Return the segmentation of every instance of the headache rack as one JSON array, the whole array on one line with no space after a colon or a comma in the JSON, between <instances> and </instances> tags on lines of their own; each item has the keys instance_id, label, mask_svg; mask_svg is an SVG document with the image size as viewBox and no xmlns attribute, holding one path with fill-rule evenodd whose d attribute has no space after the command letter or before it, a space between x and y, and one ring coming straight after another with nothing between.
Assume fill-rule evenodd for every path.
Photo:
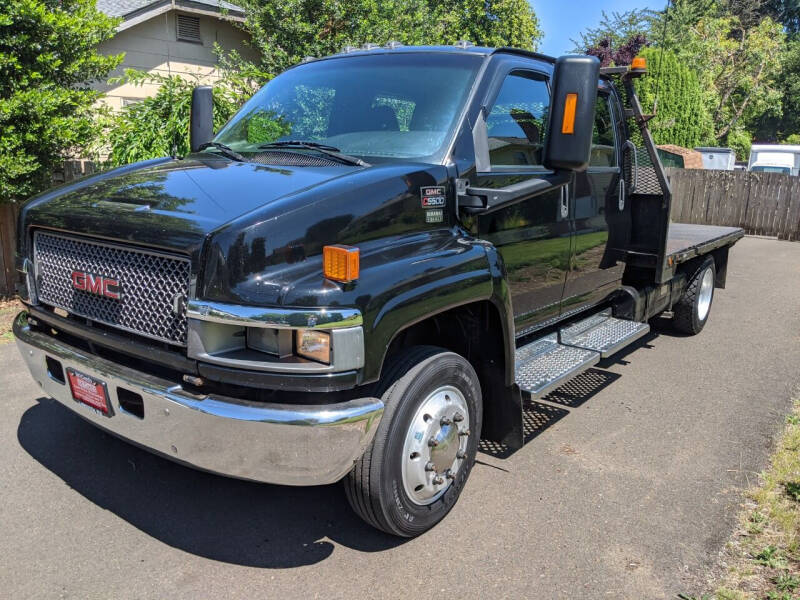
<instances>
[{"instance_id":1,"label":"headache rack","mask_svg":"<svg viewBox=\"0 0 800 600\"><path fill-rule=\"evenodd\" d=\"M664 283L674 275L674 265L667 252L667 241L671 208L671 189L647 123L654 115L644 114L634 86L634 80L646 73L646 69L634 69L626 67L601 68L601 75L615 79L623 107L628 137L623 149L623 173L631 213L630 236L624 248L617 248L629 267L646 272L652 272L654 283Z\"/></svg>"}]
</instances>

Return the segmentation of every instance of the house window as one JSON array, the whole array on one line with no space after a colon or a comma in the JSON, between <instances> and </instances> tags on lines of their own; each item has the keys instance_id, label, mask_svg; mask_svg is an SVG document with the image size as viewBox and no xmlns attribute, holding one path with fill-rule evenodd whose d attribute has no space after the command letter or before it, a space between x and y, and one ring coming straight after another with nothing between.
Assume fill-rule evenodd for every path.
<instances>
[{"instance_id":1,"label":"house window","mask_svg":"<svg viewBox=\"0 0 800 600\"><path fill-rule=\"evenodd\" d=\"M200 36L200 21L199 17L178 14L176 22L177 28L177 40L198 43L202 43L202 40Z\"/></svg>"}]
</instances>

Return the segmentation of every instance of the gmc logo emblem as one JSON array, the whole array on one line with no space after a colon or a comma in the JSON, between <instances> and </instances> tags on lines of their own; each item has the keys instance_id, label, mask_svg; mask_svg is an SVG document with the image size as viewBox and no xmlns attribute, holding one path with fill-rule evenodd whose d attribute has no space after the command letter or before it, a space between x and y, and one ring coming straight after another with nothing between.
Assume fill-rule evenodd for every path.
<instances>
[{"instance_id":1,"label":"gmc logo emblem","mask_svg":"<svg viewBox=\"0 0 800 600\"><path fill-rule=\"evenodd\" d=\"M96 295L116 300L120 300L121 290L119 280L77 271L73 271L71 275L72 288Z\"/></svg>"}]
</instances>

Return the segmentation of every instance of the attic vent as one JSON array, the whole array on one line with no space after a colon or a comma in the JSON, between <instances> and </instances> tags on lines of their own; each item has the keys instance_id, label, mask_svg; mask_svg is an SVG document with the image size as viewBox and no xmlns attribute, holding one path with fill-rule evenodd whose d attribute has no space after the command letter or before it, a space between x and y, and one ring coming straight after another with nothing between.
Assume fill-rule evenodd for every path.
<instances>
[{"instance_id":1,"label":"attic vent","mask_svg":"<svg viewBox=\"0 0 800 600\"><path fill-rule=\"evenodd\" d=\"M203 43L200 35L200 21L199 17L178 14L177 17L177 40L184 41L199 43Z\"/></svg>"}]
</instances>

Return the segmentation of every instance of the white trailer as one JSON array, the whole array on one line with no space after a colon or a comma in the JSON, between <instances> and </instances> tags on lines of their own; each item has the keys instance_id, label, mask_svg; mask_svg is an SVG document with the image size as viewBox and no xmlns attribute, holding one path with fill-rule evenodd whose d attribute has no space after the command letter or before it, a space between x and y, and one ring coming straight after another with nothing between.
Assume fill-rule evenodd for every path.
<instances>
[{"instance_id":1,"label":"white trailer","mask_svg":"<svg viewBox=\"0 0 800 600\"><path fill-rule=\"evenodd\" d=\"M796 176L800 174L800 145L752 145L748 166L748 171L763 172L770 172L783 173Z\"/></svg>"},{"instance_id":2,"label":"white trailer","mask_svg":"<svg viewBox=\"0 0 800 600\"><path fill-rule=\"evenodd\" d=\"M734 150L729 148L713 147L698 147L694 149L702 155L703 169L710 170L734 170L735 162L736 158Z\"/></svg>"}]
</instances>

